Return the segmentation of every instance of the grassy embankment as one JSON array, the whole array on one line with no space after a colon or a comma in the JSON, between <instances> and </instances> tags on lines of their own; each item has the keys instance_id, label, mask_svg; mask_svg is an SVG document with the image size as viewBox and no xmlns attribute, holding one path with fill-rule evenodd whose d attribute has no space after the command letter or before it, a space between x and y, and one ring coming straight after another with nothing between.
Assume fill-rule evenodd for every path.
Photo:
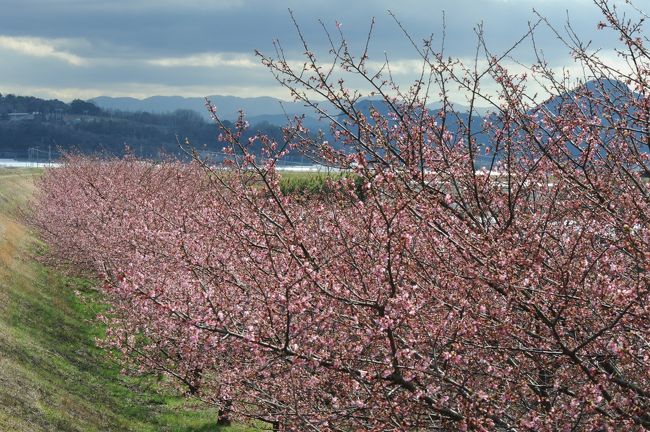
<instances>
[{"instance_id":1,"label":"grassy embankment","mask_svg":"<svg viewBox=\"0 0 650 432\"><path fill-rule=\"evenodd\" d=\"M109 362L103 352L95 346L94 339L102 335L103 329L93 318L102 307L101 298L87 281L66 277L34 260L33 255L44 248L20 220L18 209L26 203L33 191L33 179L40 174L37 170L0 168L0 431L34 432L45 431L246 431L245 427L216 428L216 410L180 398L151 379L126 377L119 374L119 366Z\"/></svg>"}]
</instances>

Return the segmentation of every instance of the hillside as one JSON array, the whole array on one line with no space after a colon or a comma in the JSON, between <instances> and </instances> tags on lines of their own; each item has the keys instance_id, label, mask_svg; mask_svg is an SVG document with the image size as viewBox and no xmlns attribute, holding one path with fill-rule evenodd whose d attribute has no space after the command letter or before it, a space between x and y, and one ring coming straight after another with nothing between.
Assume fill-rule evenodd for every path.
<instances>
[{"instance_id":1,"label":"hillside","mask_svg":"<svg viewBox=\"0 0 650 432\"><path fill-rule=\"evenodd\" d=\"M0 431L32 432L47 431L245 431L240 427L217 429L215 425L217 412L196 402L184 401L154 379L125 377L119 373L119 367L108 360L104 352L95 347L95 338L101 336L103 329L93 318L103 306L98 295L87 281L66 277L34 260L34 255L42 253L43 247L21 221L19 208L24 206L34 189L33 181L39 174L37 170L15 169L0 169Z\"/></svg>"},{"instance_id":2,"label":"hillside","mask_svg":"<svg viewBox=\"0 0 650 432\"><path fill-rule=\"evenodd\" d=\"M218 107L221 118L235 122L241 109L250 117L267 115L278 116L283 120L285 114L294 115L306 114L311 115L313 110L298 102L285 101L268 96L244 98L233 96L226 96L214 95L208 97L213 104ZM207 121L211 118L205 107L205 97L159 96L154 96L143 99L139 99L128 97L118 97L100 96L89 100L102 109L126 111L144 111L154 113L169 113L181 109L194 111L202 115Z\"/></svg>"},{"instance_id":3,"label":"hillside","mask_svg":"<svg viewBox=\"0 0 650 432\"><path fill-rule=\"evenodd\" d=\"M43 160L55 159L63 152L78 152L86 154L113 155L121 156L128 152L136 156L147 158L188 157L179 147L179 143L189 142L192 147L200 151L220 152L227 143L217 141L218 127L193 110L182 109L161 113L138 111L132 112L103 109L90 102L75 100L68 104L57 100L45 100L29 96L0 95L0 158ZM283 134L279 126L271 124L268 118L263 116L255 120L251 119L251 125L242 138L243 143L259 132L281 142ZM288 156L288 160L301 160L301 155L294 151ZM226 126L231 125L230 121L225 121Z\"/></svg>"},{"instance_id":4,"label":"hillside","mask_svg":"<svg viewBox=\"0 0 650 432\"><path fill-rule=\"evenodd\" d=\"M215 124L206 120L207 113L203 99L171 96L158 96L145 99L99 97L91 102L76 100L68 104L55 100L48 101L28 96L0 95L0 158L49 160L57 157L59 150L104 155L122 155L128 152L138 157L158 159L169 157L188 157L179 148L178 143L188 141L194 148L204 152L218 162L224 156L220 153L227 143L218 140L219 131ZM241 141L246 143L257 134L269 136L277 142L283 142L282 126L295 114L305 113L307 109L298 103L292 102L281 105L279 100L267 97L243 98L215 96L213 101L220 116L227 119L236 117L238 109L243 108L250 126L243 134ZM471 136L478 146L477 165L487 165L501 157L497 149L488 158L479 150L487 146L492 137L483 130L484 120L499 124L499 116L480 109L470 117L465 107L458 105L454 114L447 113L445 126L453 135L465 137L467 125L471 127ZM587 106L607 98L617 105L622 105L627 98L635 97L623 83L604 79L590 81L566 94L560 95L532 108L531 112L539 110L559 112L564 102L587 90L591 97L580 96ZM327 120L306 116L303 122L315 138L319 130L324 131L323 139L343 148L333 137ZM391 109L383 100L364 98L355 103L355 110L369 117L371 108L386 117ZM300 164L308 163L299 149L292 149L284 159L287 163ZM440 104L433 103L427 106L429 113L434 116L440 111ZM262 153L258 140L248 149L258 155ZM232 121L225 120L226 126L232 126ZM569 149L576 155L580 149ZM603 113L593 114L604 118ZM342 121L344 114L337 115Z\"/></svg>"}]
</instances>

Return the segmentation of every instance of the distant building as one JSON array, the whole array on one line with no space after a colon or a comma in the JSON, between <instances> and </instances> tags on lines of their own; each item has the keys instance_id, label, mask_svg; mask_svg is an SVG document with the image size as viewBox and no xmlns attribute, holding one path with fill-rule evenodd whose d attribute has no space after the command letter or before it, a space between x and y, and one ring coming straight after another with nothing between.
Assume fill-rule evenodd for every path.
<instances>
[{"instance_id":1,"label":"distant building","mask_svg":"<svg viewBox=\"0 0 650 432\"><path fill-rule=\"evenodd\" d=\"M49 121L56 121L60 122L64 120L64 113L62 109L57 107L54 111L46 115L46 119Z\"/></svg>"},{"instance_id":2,"label":"distant building","mask_svg":"<svg viewBox=\"0 0 650 432\"><path fill-rule=\"evenodd\" d=\"M32 112L34 113L8 113L8 119L10 122L15 121L34 120L40 113L36 112Z\"/></svg>"}]
</instances>

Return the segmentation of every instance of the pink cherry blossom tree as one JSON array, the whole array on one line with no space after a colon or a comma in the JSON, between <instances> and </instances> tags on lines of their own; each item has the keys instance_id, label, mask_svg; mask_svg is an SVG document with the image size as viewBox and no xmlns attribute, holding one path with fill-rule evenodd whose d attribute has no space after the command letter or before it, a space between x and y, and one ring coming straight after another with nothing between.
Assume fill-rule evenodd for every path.
<instances>
[{"instance_id":1,"label":"pink cherry blossom tree","mask_svg":"<svg viewBox=\"0 0 650 432\"><path fill-rule=\"evenodd\" d=\"M121 351L141 372L166 373L188 390L235 416L262 419L283 430L638 430L650 428L650 301L649 94L650 57L643 32L643 12L638 22L622 16L609 2L597 0L605 20L597 27L617 33L628 68L616 68L590 52L571 33L563 40L592 81L574 86L554 72L541 57L522 74L509 71L506 53L491 53L478 32L479 51L487 60L468 66L434 49L432 40L415 47L423 62L422 76L406 90L390 79L389 64L372 71L367 51L354 57L337 25L329 63L318 60L304 39L306 60L301 66L285 58L279 46L275 58L259 54L281 84L330 121L333 140L315 139L297 119L280 143L263 136L243 143L244 117L230 130L219 120L217 108L208 104L231 155L225 167L217 168L196 158L191 164L70 157L62 167L46 171L40 183L33 219L59 264L78 271L98 274L111 307L102 317L109 326L105 345ZM349 174L331 177L327 194L306 195L283 194L276 165L293 148ZM346 88L342 73L363 78L387 110L359 108L360 93ZM451 88L462 88L469 97L469 113L457 112L449 101ZM549 97L542 104L528 95L531 82L545 89ZM491 104L494 113L477 121L476 105ZM442 109L426 109L432 93L443 101ZM542 18L522 40L534 38L535 28L548 25ZM498 93L482 90L497 83Z\"/></svg>"}]
</instances>

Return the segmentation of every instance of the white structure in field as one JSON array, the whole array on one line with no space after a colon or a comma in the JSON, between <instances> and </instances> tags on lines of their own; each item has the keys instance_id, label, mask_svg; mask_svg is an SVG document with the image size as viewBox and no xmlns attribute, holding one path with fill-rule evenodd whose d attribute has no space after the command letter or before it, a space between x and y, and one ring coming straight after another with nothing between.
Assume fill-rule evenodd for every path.
<instances>
[{"instance_id":1,"label":"white structure in field","mask_svg":"<svg viewBox=\"0 0 650 432\"><path fill-rule=\"evenodd\" d=\"M38 112L35 112L31 113L8 113L8 121L13 121L34 120L39 113Z\"/></svg>"}]
</instances>

